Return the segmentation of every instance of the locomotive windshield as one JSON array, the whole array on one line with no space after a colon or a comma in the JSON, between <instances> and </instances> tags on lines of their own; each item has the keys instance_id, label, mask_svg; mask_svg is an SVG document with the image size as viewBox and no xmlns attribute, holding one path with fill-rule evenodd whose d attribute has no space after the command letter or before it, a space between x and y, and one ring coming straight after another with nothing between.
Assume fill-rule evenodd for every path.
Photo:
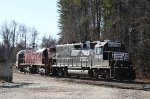
<instances>
[{"instance_id":1,"label":"locomotive windshield","mask_svg":"<svg viewBox=\"0 0 150 99\"><path fill-rule=\"evenodd\" d=\"M104 46L103 51L107 51L118 52L126 52L125 46L124 46L121 44L116 44L118 43L114 44L111 42L110 44L110 42Z\"/></svg>"}]
</instances>

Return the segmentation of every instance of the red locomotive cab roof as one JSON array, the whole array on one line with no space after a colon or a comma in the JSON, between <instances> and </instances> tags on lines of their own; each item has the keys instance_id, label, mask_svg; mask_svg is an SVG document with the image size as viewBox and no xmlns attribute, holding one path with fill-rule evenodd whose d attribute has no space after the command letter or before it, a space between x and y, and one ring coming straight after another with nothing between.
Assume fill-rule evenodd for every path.
<instances>
[{"instance_id":1,"label":"red locomotive cab roof","mask_svg":"<svg viewBox=\"0 0 150 99\"><path fill-rule=\"evenodd\" d=\"M21 54L25 53L27 51L25 50L21 50L17 53L16 58L18 58L18 55Z\"/></svg>"},{"instance_id":2,"label":"red locomotive cab roof","mask_svg":"<svg viewBox=\"0 0 150 99\"><path fill-rule=\"evenodd\" d=\"M43 48L38 50L37 49L36 53L43 53L43 51L44 51L48 48Z\"/></svg>"},{"instance_id":3,"label":"red locomotive cab roof","mask_svg":"<svg viewBox=\"0 0 150 99\"><path fill-rule=\"evenodd\" d=\"M26 52L26 50L21 50L16 54L18 55Z\"/></svg>"}]
</instances>

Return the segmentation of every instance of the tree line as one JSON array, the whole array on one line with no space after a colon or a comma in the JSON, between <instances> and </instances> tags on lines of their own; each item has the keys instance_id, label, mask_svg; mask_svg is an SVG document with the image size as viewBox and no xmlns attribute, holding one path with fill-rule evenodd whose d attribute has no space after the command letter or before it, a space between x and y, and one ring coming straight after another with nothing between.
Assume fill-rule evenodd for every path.
<instances>
[{"instance_id":1,"label":"tree line","mask_svg":"<svg viewBox=\"0 0 150 99\"><path fill-rule=\"evenodd\" d=\"M149 31L150 25L150 1L148 0L59 0L58 3L58 11L60 15L59 24L59 28L61 29L59 42L63 43L80 42L99 40L109 39L121 42L121 43L125 44L126 47L131 55L131 57L130 57L133 62L133 66L135 67L138 77L150 77L150 53L149 55L150 49L150 29Z\"/></svg>"},{"instance_id":2,"label":"tree line","mask_svg":"<svg viewBox=\"0 0 150 99\"><path fill-rule=\"evenodd\" d=\"M52 45L54 45L56 42L56 40L49 35L44 35L41 39L41 41L39 37L38 38L39 34L38 30L34 27L29 27L23 24L21 24L17 22L14 20L11 21L2 23L1 27L0 28L0 37L1 43L0 45L3 46L3 45L5 46L7 51L7 55L10 61L15 62L16 57L16 53L21 50L30 49L34 49L38 47L38 48L49 47Z\"/></svg>"}]
</instances>

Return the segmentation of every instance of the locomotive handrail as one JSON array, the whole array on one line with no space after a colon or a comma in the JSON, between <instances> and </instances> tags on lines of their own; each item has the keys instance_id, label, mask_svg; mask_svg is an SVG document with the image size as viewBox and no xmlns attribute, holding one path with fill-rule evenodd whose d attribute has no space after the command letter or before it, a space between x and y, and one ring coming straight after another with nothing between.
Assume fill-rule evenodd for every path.
<instances>
[{"instance_id":1,"label":"locomotive handrail","mask_svg":"<svg viewBox=\"0 0 150 99\"><path fill-rule=\"evenodd\" d=\"M93 64L92 58L91 59L91 68Z\"/></svg>"}]
</instances>

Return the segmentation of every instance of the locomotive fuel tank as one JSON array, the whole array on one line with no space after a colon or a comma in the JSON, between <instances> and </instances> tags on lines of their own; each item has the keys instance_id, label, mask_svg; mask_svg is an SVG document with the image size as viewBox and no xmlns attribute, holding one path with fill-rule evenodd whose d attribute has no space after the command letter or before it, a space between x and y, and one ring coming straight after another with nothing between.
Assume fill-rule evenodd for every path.
<instances>
[{"instance_id":1,"label":"locomotive fuel tank","mask_svg":"<svg viewBox=\"0 0 150 99\"><path fill-rule=\"evenodd\" d=\"M68 75L77 76L87 77L89 74L88 75L88 70L68 70Z\"/></svg>"}]
</instances>

